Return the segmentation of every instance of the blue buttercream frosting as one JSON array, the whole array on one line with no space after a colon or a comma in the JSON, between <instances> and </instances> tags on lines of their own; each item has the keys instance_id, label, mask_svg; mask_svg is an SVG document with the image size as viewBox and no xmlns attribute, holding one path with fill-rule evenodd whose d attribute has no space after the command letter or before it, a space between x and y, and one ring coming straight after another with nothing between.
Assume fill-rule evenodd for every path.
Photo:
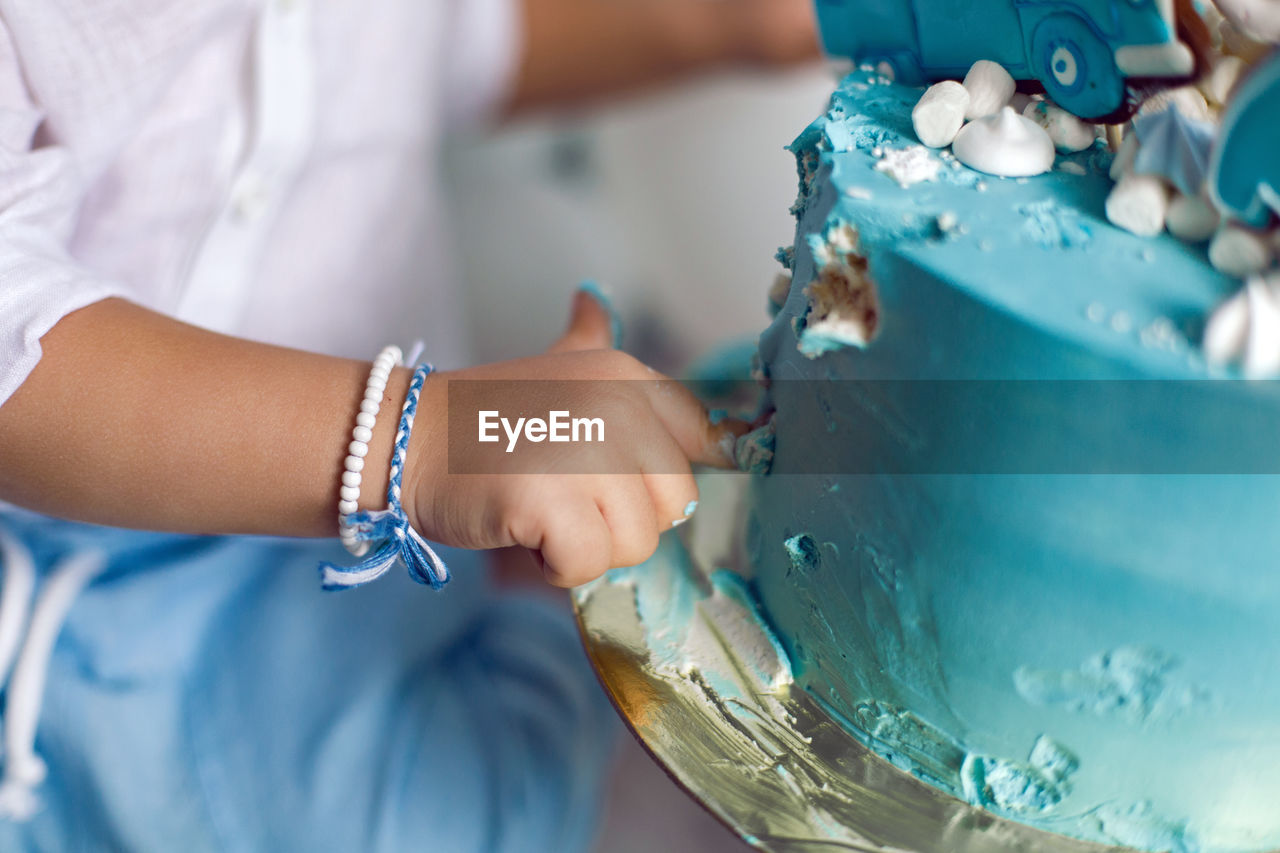
<instances>
[{"instance_id":1,"label":"blue buttercream frosting","mask_svg":"<svg viewBox=\"0 0 1280 853\"><path fill-rule=\"evenodd\" d=\"M1202 250L1168 238L1140 238L1111 226L1104 215L1110 156L1103 146L1059 158L1054 171L1034 179L1004 180L980 175L933 151L941 166L932 180L904 184L875 169L887 150L916 145L909 114L921 91L858 72L842 81L829 109L792 144L801 177L790 292L759 346L773 416L771 474L754 478L746 543L762 605L790 657L795 678L881 756L958 797L1050 832L1149 850L1219 853L1280 848L1280 570L1280 476L1257 474L958 473L911 466L912 460L948 461L934 437L967 429L959 415L899 380L1179 380L1158 412L1140 412L1141 435L1173 458L1206 454L1214 443L1260 441L1193 393L1212 385L1224 403L1280 414L1275 385L1214 378L1198 352L1199 319L1238 285L1209 266ZM1126 406L1079 413L1065 396L1030 419L992 417L988 446L1027 459L1049 436L1098 454L1135 429Z\"/></svg>"}]
</instances>

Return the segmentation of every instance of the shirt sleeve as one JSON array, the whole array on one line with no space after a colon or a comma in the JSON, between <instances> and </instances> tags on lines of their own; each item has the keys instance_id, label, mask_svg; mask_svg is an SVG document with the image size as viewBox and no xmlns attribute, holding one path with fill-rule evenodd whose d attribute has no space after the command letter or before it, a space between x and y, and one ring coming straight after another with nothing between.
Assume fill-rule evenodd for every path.
<instances>
[{"instance_id":1,"label":"shirt sleeve","mask_svg":"<svg viewBox=\"0 0 1280 853\"><path fill-rule=\"evenodd\" d=\"M40 338L66 314L109 296L123 294L123 288L79 266L70 256L67 248L86 185L72 152L55 144L42 144L41 129L45 116L29 94L9 30L0 22L0 404L4 403L28 376L41 358Z\"/></svg>"},{"instance_id":2,"label":"shirt sleeve","mask_svg":"<svg viewBox=\"0 0 1280 853\"><path fill-rule=\"evenodd\" d=\"M444 34L443 100L445 109L444 121L449 130L473 126L492 118L514 87L520 59L522 21L520 0L450 0L449 31Z\"/></svg>"}]
</instances>

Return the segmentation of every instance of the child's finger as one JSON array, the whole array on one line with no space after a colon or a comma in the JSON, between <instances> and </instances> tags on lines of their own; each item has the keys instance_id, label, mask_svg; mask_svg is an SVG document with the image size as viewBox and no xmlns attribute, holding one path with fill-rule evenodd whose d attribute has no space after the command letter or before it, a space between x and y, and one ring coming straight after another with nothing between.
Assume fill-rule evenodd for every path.
<instances>
[{"instance_id":1,"label":"child's finger","mask_svg":"<svg viewBox=\"0 0 1280 853\"><path fill-rule=\"evenodd\" d=\"M630 475L615 475L603 478L595 500L610 531L612 546L610 567L621 567L637 565L648 559L657 549L659 532L657 513L643 475L638 473Z\"/></svg>"},{"instance_id":2,"label":"child's finger","mask_svg":"<svg viewBox=\"0 0 1280 853\"><path fill-rule=\"evenodd\" d=\"M571 303L571 313L569 325L562 337L548 349L548 353L555 353L590 350L608 349L612 348L614 335L613 328L613 318L609 310L589 291L580 289L575 294Z\"/></svg>"},{"instance_id":3,"label":"child's finger","mask_svg":"<svg viewBox=\"0 0 1280 853\"><path fill-rule=\"evenodd\" d=\"M662 533L686 521L697 505L698 489L689 461L682 448L670 435L661 435L646 446L640 461L645 483L655 509L658 532Z\"/></svg>"},{"instance_id":4,"label":"child's finger","mask_svg":"<svg viewBox=\"0 0 1280 853\"><path fill-rule=\"evenodd\" d=\"M611 530L599 508L586 492L566 488L561 499L550 501L539 528L537 541L523 544L540 553L543 574L547 582L554 586L569 588L585 583L603 574L612 564L614 548Z\"/></svg>"},{"instance_id":5,"label":"child's finger","mask_svg":"<svg viewBox=\"0 0 1280 853\"><path fill-rule=\"evenodd\" d=\"M648 386L649 403L668 431L680 446L690 461L721 468L735 468L734 447L737 437L749 431L749 423L728 418L713 424L705 407L687 388L673 380L665 379Z\"/></svg>"},{"instance_id":6,"label":"child's finger","mask_svg":"<svg viewBox=\"0 0 1280 853\"><path fill-rule=\"evenodd\" d=\"M660 533L683 524L691 517L698 504L698 488L692 473L677 474L673 473L646 473L645 482L656 509L658 527Z\"/></svg>"}]
</instances>

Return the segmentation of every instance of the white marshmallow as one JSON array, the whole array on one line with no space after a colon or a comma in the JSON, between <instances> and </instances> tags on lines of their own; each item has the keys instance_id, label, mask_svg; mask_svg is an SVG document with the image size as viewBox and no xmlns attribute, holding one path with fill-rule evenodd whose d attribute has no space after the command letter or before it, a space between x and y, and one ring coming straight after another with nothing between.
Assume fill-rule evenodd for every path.
<instances>
[{"instance_id":1,"label":"white marshmallow","mask_svg":"<svg viewBox=\"0 0 1280 853\"><path fill-rule=\"evenodd\" d=\"M1255 377L1280 375L1280 273L1267 276L1251 276L1242 288L1216 308L1207 322L1203 343L1206 358L1210 364L1223 365L1239 360L1246 375Z\"/></svg>"},{"instance_id":2,"label":"white marshmallow","mask_svg":"<svg viewBox=\"0 0 1280 853\"><path fill-rule=\"evenodd\" d=\"M1216 0L1217 9L1240 31L1258 42L1274 44L1280 43L1280 4L1272 0Z\"/></svg>"},{"instance_id":3,"label":"white marshmallow","mask_svg":"<svg viewBox=\"0 0 1280 853\"><path fill-rule=\"evenodd\" d=\"M1167 210L1166 225L1170 233L1184 241L1192 243L1200 243L1210 239L1220 225L1220 216L1217 210L1211 203L1201 196L1190 196L1175 192Z\"/></svg>"},{"instance_id":4,"label":"white marshmallow","mask_svg":"<svg viewBox=\"0 0 1280 853\"><path fill-rule=\"evenodd\" d=\"M1032 102L1023 110L1023 115L1040 125L1048 132L1056 147L1060 152L1071 153L1082 151L1092 146L1097 138L1097 126L1085 122L1060 107L1047 102Z\"/></svg>"},{"instance_id":5,"label":"white marshmallow","mask_svg":"<svg viewBox=\"0 0 1280 853\"><path fill-rule=\"evenodd\" d=\"M970 95L967 89L958 82L949 80L936 83L928 88L912 110L912 123L919 141L924 145L933 148L942 148L951 144L964 122L965 114L970 102Z\"/></svg>"},{"instance_id":6,"label":"white marshmallow","mask_svg":"<svg viewBox=\"0 0 1280 853\"><path fill-rule=\"evenodd\" d=\"M1221 49L1226 53L1240 58L1250 64L1260 61L1270 49L1266 43L1255 39L1238 28L1229 20L1223 20L1219 26L1219 34L1221 41Z\"/></svg>"},{"instance_id":7,"label":"white marshmallow","mask_svg":"<svg viewBox=\"0 0 1280 853\"><path fill-rule=\"evenodd\" d=\"M1154 236L1163 231L1169 205L1169 189L1159 178L1149 175L1126 174L1116 183L1108 197L1105 206L1107 218L1115 225L1140 236Z\"/></svg>"},{"instance_id":8,"label":"white marshmallow","mask_svg":"<svg viewBox=\"0 0 1280 853\"><path fill-rule=\"evenodd\" d=\"M1015 92L1011 98L1008 105L1012 107L1019 113L1025 113L1026 109L1032 104L1041 102L1038 98L1026 93L1019 92Z\"/></svg>"},{"instance_id":9,"label":"white marshmallow","mask_svg":"<svg viewBox=\"0 0 1280 853\"><path fill-rule=\"evenodd\" d=\"M1210 38L1210 45L1216 52L1222 49L1221 36L1219 29L1225 18L1212 1L1208 3L1198 4L1196 10L1204 22Z\"/></svg>"},{"instance_id":10,"label":"white marshmallow","mask_svg":"<svg viewBox=\"0 0 1280 853\"><path fill-rule=\"evenodd\" d=\"M1014 94L1016 85L1010 74L1000 64L987 60L979 60L972 65L964 80L963 85L971 97L965 115L967 119L981 118L997 112L1007 105Z\"/></svg>"},{"instance_id":11,"label":"white marshmallow","mask_svg":"<svg viewBox=\"0 0 1280 853\"><path fill-rule=\"evenodd\" d=\"M1249 279L1245 287L1249 310L1249 332L1243 360L1243 367L1246 374L1252 376L1269 376L1280 372L1280 295L1276 290L1274 276L1270 282L1259 275Z\"/></svg>"},{"instance_id":12,"label":"white marshmallow","mask_svg":"<svg viewBox=\"0 0 1280 853\"><path fill-rule=\"evenodd\" d=\"M1210 263L1218 270L1229 275L1242 278L1262 271L1270 264L1273 255L1272 248L1264 234L1236 225L1228 224L1219 229L1211 241L1208 252Z\"/></svg>"},{"instance_id":13,"label":"white marshmallow","mask_svg":"<svg viewBox=\"0 0 1280 853\"><path fill-rule=\"evenodd\" d=\"M1201 77L1197 84L1200 91L1211 105L1217 107L1225 106L1231 93L1241 77L1248 67L1246 63L1237 56L1224 55L1215 62L1209 72Z\"/></svg>"},{"instance_id":14,"label":"white marshmallow","mask_svg":"<svg viewBox=\"0 0 1280 853\"><path fill-rule=\"evenodd\" d=\"M1214 365L1227 365L1243 353L1249 333L1249 307L1245 289L1243 288L1218 306L1212 313L1207 321L1202 344L1207 361Z\"/></svg>"}]
</instances>

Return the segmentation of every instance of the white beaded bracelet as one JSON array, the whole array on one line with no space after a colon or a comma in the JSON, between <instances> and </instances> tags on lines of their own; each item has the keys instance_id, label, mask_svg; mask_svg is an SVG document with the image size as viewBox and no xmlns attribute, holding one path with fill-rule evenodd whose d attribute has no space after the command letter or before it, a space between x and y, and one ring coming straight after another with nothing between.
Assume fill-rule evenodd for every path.
<instances>
[{"instance_id":1,"label":"white beaded bracelet","mask_svg":"<svg viewBox=\"0 0 1280 853\"><path fill-rule=\"evenodd\" d=\"M383 349L373 363L366 385L363 399L353 427L347 455L345 459L338 504L340 539L349 552L358 557L364 556L370 549L372 543L357 541L355 529L350 525L350 515L358 511L363 469L375 425L391 370L402 362L403 354L399 347L392 345Z\"/></svg>"}]
</instances>

